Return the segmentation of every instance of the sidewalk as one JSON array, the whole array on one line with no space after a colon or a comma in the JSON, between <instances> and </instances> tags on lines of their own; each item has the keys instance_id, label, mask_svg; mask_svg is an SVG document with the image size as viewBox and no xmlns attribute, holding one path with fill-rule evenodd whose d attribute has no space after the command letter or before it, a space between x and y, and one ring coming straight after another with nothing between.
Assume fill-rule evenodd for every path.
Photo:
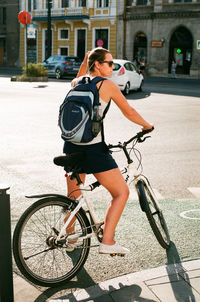
<instances>
[{"instance_id":1,"label":"sidewalk","mask_svg":"<svg viewBox=\"0 0 200 302\"><path fill-rule=\"evenodd\" d=\"M128 302L156 302L160 301L165 302L200 302L200 260L190 261L176 264L176 263L126 275L102 282L97 285L84 289L79 290L62 297L53 300L49 299L48 302ZM15 297L15 302L19 302L23 301L30 302L38 301L37 298L42 293L20 277L14 277Z\"/></svg>"}]
</instances>

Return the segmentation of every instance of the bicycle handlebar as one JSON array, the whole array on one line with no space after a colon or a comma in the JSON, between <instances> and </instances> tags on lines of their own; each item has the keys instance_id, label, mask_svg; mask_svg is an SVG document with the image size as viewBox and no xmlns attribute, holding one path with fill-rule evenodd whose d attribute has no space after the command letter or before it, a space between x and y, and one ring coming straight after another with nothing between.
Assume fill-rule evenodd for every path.
<instances>
[{"instance_id":1,"label":"bicycle handlebar","mask_svg":"<svg viewBox=\"0 0 200 302\"><path fill-rule=\"evenodd\" d=\"M126 146L131 142L136 139L139 141L137 142L143 142L147 137L142 140L142 137L147 134L154 130L154 125L151 129L143 130L139 132L133 137L127 141L126 140L123 144L119 143L117 144L119 145L110 145L112 144L108 145L109 150L110 149L120 147L122 148Z\"/></svg>"}]
</instances>

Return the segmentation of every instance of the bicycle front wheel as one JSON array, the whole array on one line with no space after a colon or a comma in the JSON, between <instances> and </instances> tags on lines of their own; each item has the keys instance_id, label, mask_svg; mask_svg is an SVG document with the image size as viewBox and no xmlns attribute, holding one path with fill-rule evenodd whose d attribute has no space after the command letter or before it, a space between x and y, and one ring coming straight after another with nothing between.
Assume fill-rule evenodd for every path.
<instances>
[{"instance_id":1,"label":"bicycle front wheel","mask_svg":"<svg viewBox=\"0 0 200 302\"><path fill-rule=\"evenodd\" d=\"M60 231L64 224L64 218L70 214L69 206L74 202L68 198L54 197L48 197L37 201L26 210L19 220L15 228L13 238L13 251L15 260L18 267L22 274L29 280L37 285L51 287L60 285L73 278L82 267L84 264L88 256L90 245L90 238L84 239L78 247L70 251L67 247L65 240L57 245L56 245L54 240ZM90 223L83 209L80 209L76 216L74 224L74 233L80 236L84 236L91 232Z\"/></svg>"},{"instance_id":2,"label":"bicycle front wheel","mask_svg":"<svg viewBox=\"0 0 200 302\"><path fill-rule=\"evenodd\" d=\"M136 188L138 195L140 203L142 209L145 213L147 217L154 234L159 243L163 248L168 249L170 245L170 238L166 222L165 220L161 209L157 202L155 197L150 186L147 182L143 180L139 180L136 185Z\"/></svg>"}]
</instances>

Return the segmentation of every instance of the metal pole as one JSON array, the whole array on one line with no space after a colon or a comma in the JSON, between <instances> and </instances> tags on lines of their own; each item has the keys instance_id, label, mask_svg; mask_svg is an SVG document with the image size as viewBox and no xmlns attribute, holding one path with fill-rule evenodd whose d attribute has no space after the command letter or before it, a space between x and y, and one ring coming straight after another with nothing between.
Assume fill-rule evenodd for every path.
<instances>
[{"instance_id":1,"label":"metal pole","mask_svg":"<svg viewBox=\"0 0 200 302\"><path fill-rule=\"evenodd\" d=\"M47 55L46 59L51 56L52 47L52 43L51 39L52 41L51 32L51 7L52 1L50 0L48 0L48 20L47 35L47 40L48 48Z\"/></svg>"},{"instance_id":2,"label":"metal pole","mask_svg":"<svg viewBox=\"0 0 200 302\"><path fill-rule=\"evenodd\" d=\"M27 22L25 28L26 34L25 32L26 38L26 74L27 76L28 66L28 46L27 31Z\"/></svg>"},{"instance_id":3,"label":"metal pole","mask_svg":"<svg viewBox=\"0 0 200 302\"><path fill-rule=\"evenodd\" d=\"M7 194L8 186L0 186L0 302L14 302L13 289L13 277L12 264L11 241L11 231L10 208L10 195Z\"/></svg>"}]
</instances>

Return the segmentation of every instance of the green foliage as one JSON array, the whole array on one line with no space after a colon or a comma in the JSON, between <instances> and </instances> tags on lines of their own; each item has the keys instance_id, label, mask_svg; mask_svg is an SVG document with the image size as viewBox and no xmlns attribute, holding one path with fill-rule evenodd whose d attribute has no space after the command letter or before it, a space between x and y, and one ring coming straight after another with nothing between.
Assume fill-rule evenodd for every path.
<instances>
[{"instance_id":1,"label":"green foliage","mask_svg":"<svg viewBox=\"0 0 200 302\"><path fill-rule=\"evenodd\" d=\"M28 63L28 66L23 67L23 77L40 77L47 76L47 72L46 68L42 65L38 63L37 64L35 63Z\"/></svg>"}]
</instances>

